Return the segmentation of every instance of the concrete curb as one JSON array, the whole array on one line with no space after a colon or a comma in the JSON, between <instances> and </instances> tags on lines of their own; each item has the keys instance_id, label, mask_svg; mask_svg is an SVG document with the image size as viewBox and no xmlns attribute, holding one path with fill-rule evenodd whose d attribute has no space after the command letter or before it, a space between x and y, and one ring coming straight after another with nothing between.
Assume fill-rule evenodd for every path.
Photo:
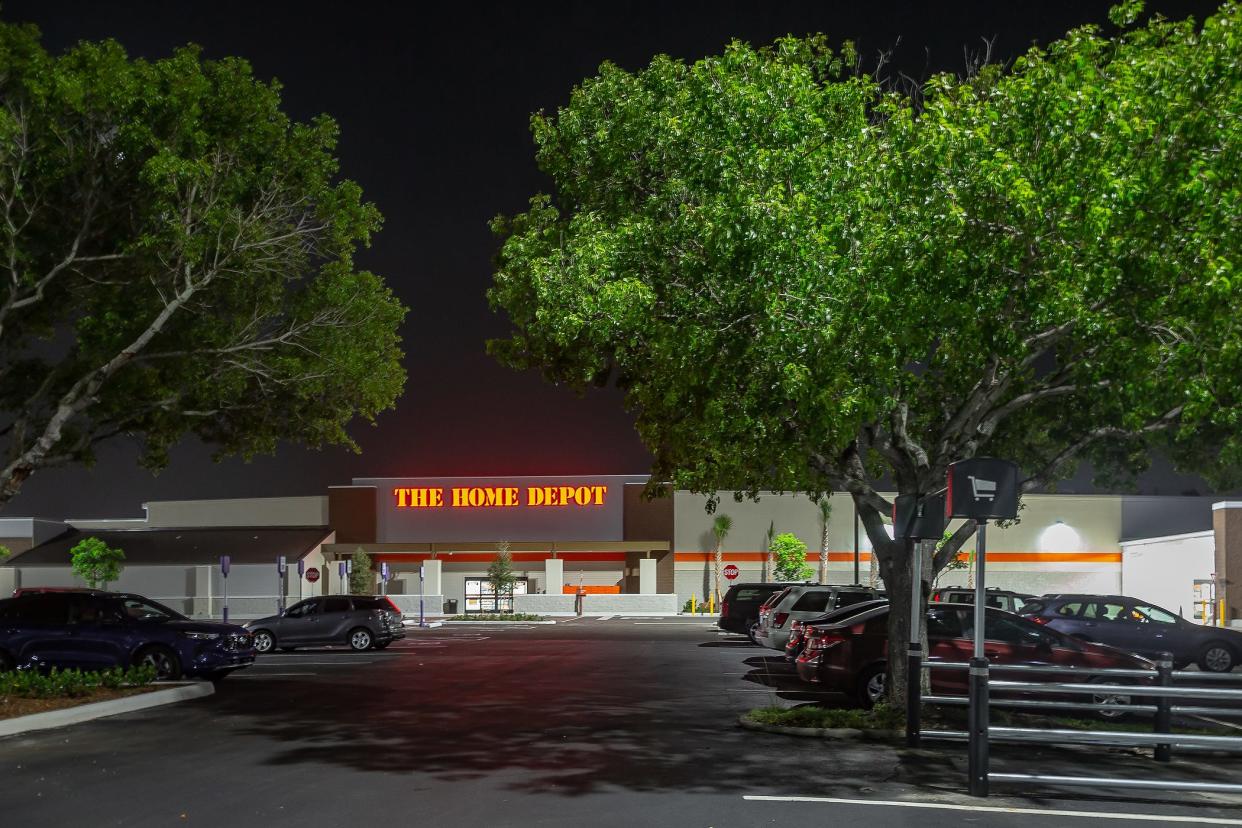
<instances>
[{"instance_id":1,"label":"concrete curb","mask_svg":"<svg viewBox=\"0 0 1242 828\"><path fill-rule=\"evenodd\" d=\"M507 625L552 625L558 623L554 620L534 621L458 621L447 620L441 623L447 626L450 625L488 625L492 626Z\"/></svg>"},{"instance_id":2,"label":"concrete curb","mask_svg":"<svg viewBox=\"0 0 1242 828\"><path fill-rule=\"evenodd\" d=\"M403 628L408 629L430 629L442 626L446 622L440 621L436 621L426 622L421 628L417 622L417 621L411 622L407 621L403 623Z\"/></svg>"},{"instance_id":3,"label":"concrete curb","mask_svg":"<svg viewBox=\"0 0 1242 828\"><path fill-rule=\"evenodd\" d=\"M868 730L853 728L819 728L772 725L756 722L750 719L746 713L738 717L738 725L747 730L783 735L834 740L861 741L896 741L903 738L904 734L890 730Z\"/></svg>"},{"instance_id":4,"label":"concrete curb","mask_svg":"<svg viewBox=\"0 0 1242 828\"><path fill-rule=\"evenodd\" d=\"M74 707L0 720L0 737L15 735L32 731L61 727L97 719L209 696L216 691L212 682L202 681L111 700L85 704Z\"/></svg>"}]
</instances>

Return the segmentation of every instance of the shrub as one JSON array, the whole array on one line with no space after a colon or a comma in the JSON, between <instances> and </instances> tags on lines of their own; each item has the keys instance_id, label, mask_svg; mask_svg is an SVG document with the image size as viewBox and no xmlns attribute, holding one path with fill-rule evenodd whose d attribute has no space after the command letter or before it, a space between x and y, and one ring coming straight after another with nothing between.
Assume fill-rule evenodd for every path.
<instances>
[{"instance_id":1,"label":"shrub","mask_svg":"<svg viewBox=\"0 0 1242 828\"><path fill-rule=\"evenodd\" d=\"M98 689L118 689L148 685L155 680L155 670L149 666L138 666L125 669L117 668L96 672L86 672L74 669L68 670L53 669L46 673L35 670L19 670L0 673L0 697L10 696L22 698L73 698L85 696Z\"/></svg>"},{"instance_id":2,"label":"shrub","mask_svg":"<svg viewBox=\"0 0 1242 828\"><path fill-rule=\"evenodd\" d=\"M796 581L809 579L814 573L813 567L806 563L807 545L792 533L782 533L775 536L770 546L774 559L774 573L776 581Z\"/></svg>"}]
</instances>

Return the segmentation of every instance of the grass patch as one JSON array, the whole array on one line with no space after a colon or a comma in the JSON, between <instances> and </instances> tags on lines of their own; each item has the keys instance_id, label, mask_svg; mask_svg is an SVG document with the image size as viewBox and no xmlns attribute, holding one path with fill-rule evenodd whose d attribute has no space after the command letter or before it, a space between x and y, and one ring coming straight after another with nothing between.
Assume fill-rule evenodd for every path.
<instances>
[{"instance_id":1,"label":"grass patch","mask_svg":"<svg viewBox=\"0 0 1242 828\"><path fill-rule=\"evenodd\" d=\"M451 617L445 620L454 621L541 621L546 620L544 616L534 614L522 613L513 613L511 614L479 614L457 615Z\"/></svg>"},{"instance_id":2,"label":"grass patch","mask_svg":"<svg viewBox=\"0 0 1242 828\"><path fill-rule=\"evenodd\" d=\"M792 727L829 728L850 728L866 730L891 730L904 728L904 712L885 705L878 705L870 710L850 708L830 708L809 705L792 708L768 707L751 710L746 716L753 721L761 724Z\"/></svg>"}]
</instances>

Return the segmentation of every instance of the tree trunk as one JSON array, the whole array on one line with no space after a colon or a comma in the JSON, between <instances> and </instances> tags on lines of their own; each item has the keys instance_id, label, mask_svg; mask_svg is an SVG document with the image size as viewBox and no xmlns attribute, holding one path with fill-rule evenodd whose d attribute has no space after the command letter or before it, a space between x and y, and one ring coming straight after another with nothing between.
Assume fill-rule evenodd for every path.
<instances>
[{"instance_id":1,"label":"tree trunk","mask_svg":"<svg viewBox=\"0 0 1242 828\"><path fill-rule=\"evenodd\" d=\"M920 597L917 608L911 605L912 591L913 563L916 546L915 541L889 541L890 552L879 563L890 605L888 620L888 689L889 703L896 708L904 709L909 678L907 674L907 657L910 639L910 618L913 611L920 619L920 638L925 658L927 653L927 644L925 615L931 588L932 573L931 556L925 549L919 552L923 557ZM922 681L926 693L927 687L925 673L913 680Z\"/></svg>"},{"instance_id":2,"label":"tree trunk","mask_svg":"<svg viewBox=\"0 0 1242 828\"><path fill-rule=\"evenodd\" d=\"M821 541L820 564L820 575L819 582L822 584L828 584L828 530L827 523L825 523Z\"/></svg>"},{"instance_id":3,"label":"tree trunk","mask_svg":"<svg viewBox=\"0 0 1242 828\"><path fill-rule=\"evenodd\" d=\"M721 591L722 552L721 544L717 543L714 556L714 576L716 601L719 605Z\"/></svg>"}]
</instances>

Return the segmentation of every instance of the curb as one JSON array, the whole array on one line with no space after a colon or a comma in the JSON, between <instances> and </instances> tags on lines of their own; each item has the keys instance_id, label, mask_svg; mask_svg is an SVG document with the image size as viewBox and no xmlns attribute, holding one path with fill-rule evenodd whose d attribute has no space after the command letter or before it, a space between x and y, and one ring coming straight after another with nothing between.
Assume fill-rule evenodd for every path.
<instances>
[{"instance_id":1,"label":"curb","mask_svg":"<svg viewBox=\"0 0 1242 828\"><path fill-rule=\"evenodd\" d=\"M902 738L903 734L890 730L866 730L854 728L822 728L769 725L753 721L745 713L738 717L738 725L745 729L760 732L791 736L850 741L894 741Z\"/></svg>"},{"instance_id":2,"label":"curb","mask_svg":"<svg viewBox=\"0 0 1242 828\"><path fill-rule=\"evenodd\" d=\"M506 625L552 625L558 623L554 620L534 621L453 621L447 620L441 623L446 626L451 625L487 625L491 626Z\"/></svg>"},{"instance_id":3,"label":"curb","mask_svg":"<svg viewBox=\"0 0 1242 828\"><path fill-rule=\"evenodd\" d=\"M75 707L0 720L0 737L15 735L33 731L67 726L97 719L209 696L215 692L214 683L207 681L202 681L117 699L85 704Z\"/></svg>"},{"instance_id":4,"label":"curb","mask_svg":"<svg viewBox=\"0 0 1242 828\"><path fill-rule=\"evenodd\" d=\"M408 629L430 629L442 626L446 622L440 621L436 621L426 622L421 628L416 621L412 623L403 622L403 628Z\"/></svg>"}]
</instances>

